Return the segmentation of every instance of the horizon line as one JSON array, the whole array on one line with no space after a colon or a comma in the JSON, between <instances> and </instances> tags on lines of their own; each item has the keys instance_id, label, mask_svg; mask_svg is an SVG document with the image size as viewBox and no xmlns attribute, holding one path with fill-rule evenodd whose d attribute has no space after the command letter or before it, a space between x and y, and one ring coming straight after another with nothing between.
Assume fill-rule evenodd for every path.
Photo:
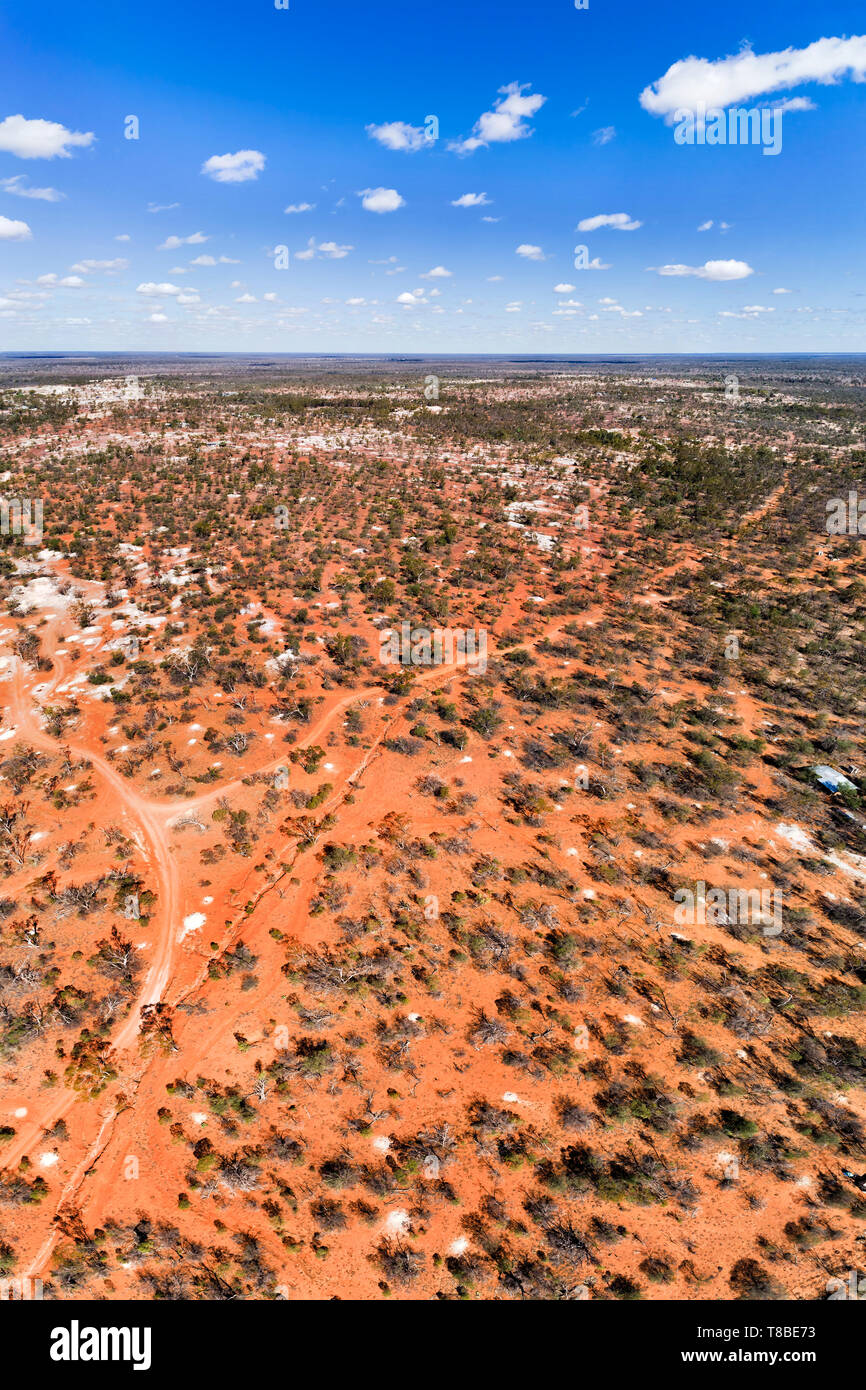
<instances>
[{"instance_id":1,"label":"horizon line","mask_svg":"<svg viewBox=\"0 0 866 1390\"><path fill-rule=\"evenodd\" d=\"M397 350L374 352L350 351L283 351L268 349L237 351L224 350L116 348L106 349L66 349L45 347L0 352L0 361L16 361L34 358L109 357L250 358L322 359L361 358L375 361L404 360L430 360L561 361L606 360L615 361L664 358L710 360L744 359L751 360L831 357L847 359L866 358L866 350L811 349L781 352L689 351L568 353L518 352L507 353L485 352L474 353Z\"/></svg>"}]
</instances>

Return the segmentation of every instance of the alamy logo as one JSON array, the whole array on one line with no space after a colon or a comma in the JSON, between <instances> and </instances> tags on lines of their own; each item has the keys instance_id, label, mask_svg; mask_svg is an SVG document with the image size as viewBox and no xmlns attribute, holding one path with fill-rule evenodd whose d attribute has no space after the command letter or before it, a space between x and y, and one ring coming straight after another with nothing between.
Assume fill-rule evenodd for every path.
<instances>
[{"instance_id":1,"label":"alamy logo","mask_svg":"<svg viewBox=\"0 0 866 1390\"><path fill-rule=\"evenodd\" d=\"M782 150L782 108L744 108L732 107L727 110L699 103L695 108L679 108L674 114L674 139L677 144L706 146L761 144L763 155L777 155Z\"/></svg>"},{"instance_id":2,"label":"alamy logo","mask_svg":"<svg viewBox=\"0 0 866 1390\"><path fill-rule=\"evenodd\" d=\"M847 499L837 498L828 500L826 504L827 519L825 524L827 535L866 535L866 497L861 499L856 491L850 490Z\"/></svg>"},{"instance_id":3,"label":"alamy logo","mask_svg":"<svg viewBox=\"0 0 866 1390\"><path fill-rule=\"evenodd\" d=\"M43 1281L26 1276L0 1279L0 1301L43 1301Z\"/></svg>"},{"instance_id":4,"label":"alamy logo","mask_svg":"<svg viewBox=\"0 0 866 1390\"><path fill-rule=\"evenodd\" d=\"M694 892L690 889L678 889L674 894L674 901L679 904L674 911L674 920L681 925L706 925L747 924L760 926L764 936L775 937L782 933L782 892L774 889L730 889L712 888L708 890L705 881L698 881Z\"/></svg>"},{"instance_id":5,"label":"alamy logo","mask_svg":"<svg viewBox=\"0 0 866 1390\"><path fill-rule=\"evenodd\" d=\"M841 1277L832 1277L827 1280L825 1287L828 1297L828 1301L853 1300L866 1300L866 1280L856 1271L850 1270L846 1280Z\"/></svg>"},{"instance_id":6,"label":"alamy logo","mask_svg":"<svg viewBox=\"0 0 866 1390\"><path fill-rule=\"evenodd\" d=\"M69 1327L56 1327L52 1329L50 1355L51 1359L58 1362L81 1361L132 1361L134 1370L148 1370L151 1365L151 1343L152 1333L150 1327L80 1327L78 1320L72 1320Z\"/></svg>"},{"instance_id":7,"label":"alamy logo","mask_svg":"<svg viewBox=\"0 0 866 1390\"><path fill-rule=\"evenodd\" d=\"M381 664L420 665L426 666L455 665L459 656L464 656L467 669L473 674L484 674L487 667L487 635L485 629L441 629L413 628L410 622L403 622L399 633L391 630L383 632L380 636L379 660Z\"/></svg>"},{"instance_id":8,"label":"alamy logo","mask_svg":"<svg viewBox=\"0 0 866 1390\"><path fill-rule=\"evenodd\" d=\"M0 498L0 534L6 536L11 535L23 537L25 545L41 544L43 533L43 506L42 499L12 499Z\"/></svg>"}]
</instances>

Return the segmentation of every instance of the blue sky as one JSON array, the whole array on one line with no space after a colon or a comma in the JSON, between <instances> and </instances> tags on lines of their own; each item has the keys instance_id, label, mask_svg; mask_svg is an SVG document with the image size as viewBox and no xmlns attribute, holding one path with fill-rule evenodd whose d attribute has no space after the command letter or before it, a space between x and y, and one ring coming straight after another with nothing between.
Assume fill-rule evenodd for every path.
<instances>
[{"instance_id":1,"label":"blue sky","mask_svg":"<svg viewBox=\"0 0 866 1390\"><path fill-rule=\"evenodd\" d=\"M133 5L6 1L0 24L0 349L432 352L698 352L860 351L864 349L864 185L866 22L862 4L763 0L760 5L639 4L634 0L538 0L534 3L440 0L435 5L292 0L285 11L269 0ZM781 110L781 148L774 156L760 144L677 143L684 113L700 105ZM575 268L576 246L585 246L590 268Z\"/></svg>"}]
</instances>

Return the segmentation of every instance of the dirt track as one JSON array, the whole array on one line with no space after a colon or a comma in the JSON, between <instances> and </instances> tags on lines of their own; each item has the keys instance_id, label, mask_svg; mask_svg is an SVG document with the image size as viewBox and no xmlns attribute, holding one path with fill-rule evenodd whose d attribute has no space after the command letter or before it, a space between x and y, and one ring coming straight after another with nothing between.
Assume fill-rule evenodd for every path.
<instances>
[{"instance_id":1,"label":"dirt track","mask_svg":"<svg viewBox=\"0 0 866 1390\"><path fill-rule=\"evenodd\" d=\"M141 795L87 742L49 737L38 715L64 680L66 656L54 650L58 618L44 628L43 640L53 663L53 676L47 683L20 658L15 657L9 704L9 721L19 736L37 748L56 753L64 749L89 762L100 777L120 817L141 832L149 865L158 878L158 903L151 923L156 945L142 986L111 1043L111 1058L118 1071L117 1087L121 1099L102 1115L98 1132L67 1180L55 1205L55 1216L79 1207L79 1191L98 1163L124 1113L133 1109L128 1094L138 1090L149 1064L133 1051L140 1031L143 1008L162 1002L174 1006L192 996L207 977L208 958L191 979L182 979L179 970L180 925L188 906L171 837L174 823L189 812L204 811L218 799L236 792L244 785L240 776L190 800L152 800ZM12 1170L81 1098L69 1089L55 1096L37 1119L29 1121L3 1153L2 1167ZM385 687L373 684L334 699L293 747L300 749L316 744L351 705L383 697ZM376 755L383 740L405 713L401 711L384 720L360 762L347 774L321 809L322 818L339 810ZM268 880L233 919L221 937L220 951L231 945L262 898L293 870L299 851L293 850L288 864L278 852ZM308 854L288 922L288 932L300 935L316 865ZM465 663L418 672L414 685L436 686L452 679ZM44 1271L59 1237L55 1228L26 1271L33 1278ZM209 1039L203 1032L185 1058L188 1066L207 1056ZM257 775L272 773L286 762L282 756L257 769ZM359 807L352 819L360 823L368 813ZM228 1024L223 1014L218 1023L223 1032ZM513 596L508 607L514 610L518 600ZM185 964L189 954L180 953Z\"/></svg>"}]
</instances>

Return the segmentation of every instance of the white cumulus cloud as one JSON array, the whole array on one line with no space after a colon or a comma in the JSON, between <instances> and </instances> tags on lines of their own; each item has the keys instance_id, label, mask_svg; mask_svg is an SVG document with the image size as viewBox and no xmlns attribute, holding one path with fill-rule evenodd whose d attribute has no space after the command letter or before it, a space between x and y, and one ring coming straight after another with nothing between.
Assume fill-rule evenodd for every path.
<instances>
[{"instance_id":1,"label":"white cumulus cloud","mask_svg":"<svg viewBox=\"0 0 866 1390\"><path fill-rule=\"evenodd\" d=\"M255 150L242 150L238 152L212 156L204 162L201 168L202 173L221 183L237 183L256 179L265 166L266 158L264 154Z\"/></svg>"},{"instance_id":2,"label":"white cumulus cloud","mask_svg":"<svg viewBox=\"0 0 866 1390\"><path fill-rule=\"evenodd\" d=\"M424 127L416 127L401 121L391 121L379 125L369 124L365 127L367 134L387 148L395 151L412 152L431 146L434 142L432 137Z\"/></svg>"},{"instance_id":3,"label":"white cumulus cloud","mask_svg":"<svg viewBox=\"0 0 866 1390\"><path fill-rule=\"evenodd\" d=\"M317 245L315 238L311 237L305 250L294 252L295 259L304 260L312 260L318 255L327 259L343 259L355 248L350 244L341 245L333 241L323 242Z\"/></svg>"},{"instance_id":4,"label":"white cumulus cloud","mask_svg":"<svg viewBox=\"0 0 866 1390\"><path fill-rule=\"evenodd\" d=\"M95 138L94 134L70 131L61 124L40 119L26 119L20 114L6 117L0 124L0 151L5 151L23 159L65 157L70 157L70 147L85 147L90 145Z\"/></svg>"},{"instance_id":5,"label":"white cumulus cloud","mask_svg":"<svg viewBox=\"0 0 866 1390\"><path fill-rule=\"evenodd\" d=\"M169 282L144 282L137 287L137 293L150 297L175 296L188 292Z\"/></svg>"},{"instance_id":6,"label":"white cumulus cloud","mask_svg":"<svg viewBox=\"0 0 866 1390\"><path fill-rule=\"evenodd\" d=\"M776 312L774 307L763 306L759 305L744 306L741 311L734 311L722 310L719 315L720 317L744 319L756 319L760 314Z\"/></svg>"},{"instance_id":7,"label":"white cumulus cloud","mask_svg":"<svg viewBox=\"0 0 866 1390\"><path fill-rule=\"evenodd\" d=\"M634 231L643 225L641 221L632 218L626 213L616 213L614 214L602 214L582 219L578 224L578 230L588 232L597 230L601 228L610 228L621 231Z\"/></svg>"},{"instance_id":8,"label":"white cumulus cloud","mask_svg":"<svg viewBox=\"0 0 866 1390\"><path fill-rule=\"evenodd\" d=\"M0 215L0 240L8 240L23 241L32 239L32 233L28 224L23 221L9 219Z\"/></svg>"},{"instance_id":9,"label":"white cumulus cloud","mask_svg":"<svg viewBox=\"0 0 866 1390\"><path fill-rule=\"evenodd\" d=\"M360 190L358 195L362 200L362 207L368 211L381 214L394 211L405 205L404 200L395 189L390 189L382 187Z\"/></svg>"},{"instance_id":10,"label":"white cumulus cloud","mask_svg":"<svg viewBox=\"0 0 866 1390\"><path fill-rule=\"evenodd\" d=\"M198 232L185 237L174 235L167 237L165 241L156 248L159 250L174 250L186 244L194 245L206 242L210 238Z\"/></svg>"},{"instance_id":11,"label":"white cumulus cloud","mask_svg":"<svg viewBox=\"0 0 866 1390\"><path fill-rule=\"evenodd\" d=\"M659 267L647 267L660 275L677 277L692 276L713 281L726 281L743 279L753 274L753 268L744 261L732 260L709 260L703 266L697 267L680 264L672 264Z\"/></svg>"},{"instance_id":12,"label":"white cumulus cloud","mask_svg":"<svg viewBox=\"0 0 866 1390\"><path fill-rule=\"evenodd\" d=\"M79 275L71 275L64 277L59 277L54 273L50 273L37 277L36 283L44 286L70 288L83 288L86 282Z\"/></svg>"},{"instance_id":13,"label":"white cumulus cloud","mask_svg":"<svg viewBox=\"0 0 866 1390\"><path fill-rule=\"evenodd\" d=\"M88 273L95 271L109 272L126 269L129 263L125 258L115 258L110 260L87 259L76 263L69 268L74 272Z\"/></svg>"},{"instance_id":14,"label":"white cumulus cloud","mask_svg":"<svg viewBox=\"0 0 866 1390\"><path fill-rule=\"evenodd\" d=\"M748 99L794 88L810 82L832 84L849 75L860 83L866 78L866 36L821 38L801 49L791 48L759 55L747 47L736 54L714 61L693 56L675 62L662 77L641 91L639 101L644 109L672 124L679 109L695 110L701 104L723 108Z\"/></svg>"},{"instance_id":15,"label":"white cumulus cloud","mask_svg":"<svg viewBox=\"0 0 866 1390\"><path fill-rule=\"evenodd\" d=\"M540 94L523 94L530 85L513 82L499 89L500 100L494 103L493 110L482 113L475 125L471 136L463 140L451 142L448 148L460 154L467 154L492 143L506 143L529 137L534 132L527 122L540 108L547 98Z\"/></svg>"},{"instance_id":16,"label":"white cumulus cloud","mask_svg":"<svg viewBox=\"0 0 866 1390\"><path fill-rule=\"evenodd\" d=\"M236 258L230 258L222 255L216 258L208 254L202 254L190 260L190 265L204 267L212 267L221 264L238 264L241 262Z\"/></svg>"}]
</instances>

